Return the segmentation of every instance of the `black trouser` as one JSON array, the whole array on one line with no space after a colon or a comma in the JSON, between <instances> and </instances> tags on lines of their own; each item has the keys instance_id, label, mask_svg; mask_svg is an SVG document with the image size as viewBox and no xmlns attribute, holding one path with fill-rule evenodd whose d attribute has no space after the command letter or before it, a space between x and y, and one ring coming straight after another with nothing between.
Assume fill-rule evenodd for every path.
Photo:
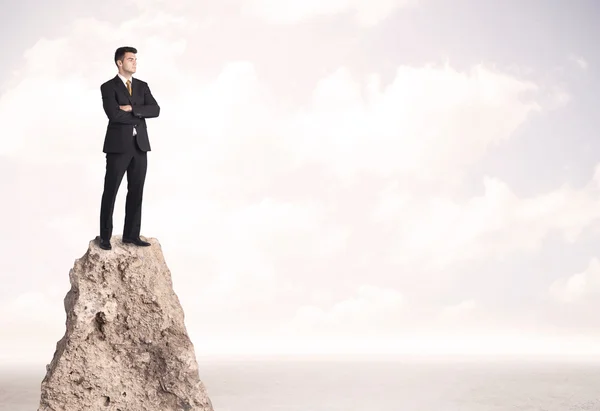
<instances>
[{"instance_id":1,"label":"black trouser","mask_svg":"<svg viewBox=\"0 0 600 411\"><path fill-rule=\"evenodd\" d=\"M138 238L140 234L143 190L147 167L147 153L140 150L133 137L133 145L127 153L106 153L106 171L104 183L104 189L101 202L100 221L100 237L105 240L110 240L112 236L113 224L113 211L118 190L125 172L127 172L127 183L126 210L123 234L123 238L134 239Z\"/></svg>"}]
</instances>

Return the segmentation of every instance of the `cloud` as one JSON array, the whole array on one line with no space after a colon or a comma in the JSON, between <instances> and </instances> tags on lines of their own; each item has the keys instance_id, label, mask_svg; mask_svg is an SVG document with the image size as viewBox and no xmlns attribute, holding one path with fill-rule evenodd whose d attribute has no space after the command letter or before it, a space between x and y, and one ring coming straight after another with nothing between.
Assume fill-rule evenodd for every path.
<instances>
[{"instance_id":1,"label":"cloud","mask_svg":"<svg viewBox=\"0 0 600 411\"><path fill-rule=\"evenodd\" d=\"M293 114L290 128L287 133L289 144L300 161L317 161L330 164L338 175L351 175L364 170L384 177L399 172L413 174L424 178L436 176L473 164L491 147L509 139L513 132L533 113L541 110L541 106L535 100L522 98L523 93L537 90L537 85L513 78L482 65L475 66L468 72L460 72L447 65L440 67L428 66L420 67L401 66L397 68L394 79L384 87L380 76L374 72L364 83L352 76L347 68L343 67L319 82L314 91L311 107Z\"/></svg>"},{"instance_id":2,"label":"cloud","mask_svg":"<svg viewBox=\"0 0 600 411\"><path fill-rule=\"evenodd\" d=\"M142 234L159 238L194 335L230 336L301 335L350 336L386 336L404 326L451 326L465 320L477 327L489 310L468 283L462 297L447 305L416 301L411 294L427 270L437 279L463 262L484 260L538 249L549 233L559 232L566 241L575 241L598 220L598 169L591 183L579 190L566 185L539 195L519 196L498 176L484 176L475 194L462 179L494 147L510 144L520 126L569 101L557 88L524 80L483 63L464 70L446 64L398 65L390 75L378 68L364 75L349 62L332 67L318 59L308 60L322 76L300 92L278 87L270 80L266 58L226 48L203 21L195 25L192 13L181 16L149 11L149 3L135 2L144 12L119 25L92 19L78 20L64 38L40 40L25 53L25 61L0 99L0 121L5 124L0 152L7 170L0 179L6 198L18 198L18 204L6 204L16 217L3 228L8 232L30 232L61 245L40 250L43 264L29 261L27 240L5 239L11 252L4 264L15 278L36 278L35 285L65 277L74 255L79 255L96 234L104 165L101 149L106 124L98 86L114 75L114 45L131 44L139 48L139 77L148 81L162 109L160 118L149 120L151 142ZM354 13L363 24L373 25L401 6L401 2L308 2L286 10L278 3L265 15L267 3L256 1L246 11L273 22L290 23L317 16ZM124 216L124 184L118 196L114 217L116 234ZM198 35L214 36L214 54L198 50ZM86 49L86 57L64 71L64 64L77 50ZM291 65L284 76L304 78L304 68ZM32 309L10 327L28 327ZM64 318L55 313L47 320L60 328ZM5 312L24 302L8 298ZM222 57L208 69L205 63L213 54ZM405 277L405 288L389 283ZM179 8L191 7L187 2L177 2Z\"/></svg>"},{"instance_id":3,"label":"cloud","mask_svg":"<svg viewBox=\"0 0 600 411\"><path fill-rule=\"evenodd\" d=\"M308 0L300 2L285 0L251 0L243 3L242 10L244 14L260 17L270 23L283 24L292 24L315 17L321 16L351 13L355 16L357 23L363 26L374 26L397 9L415 5L417 0L361 0Z\"/></svg>"},{"instance_id":4,"label":"cloud","mask_svg":"<svg viewBox=\"0 0 600 411\"><path fill-rule=\"evenodd\" d=\"M569 304L576 304L593 302L597 302L600 291L600 261L597 257L593 257L584 271L572 275L572 276L558 279L552 283L549 289L550 296L558 302Z\"/></svg>"},{"instance_id":5,"label":"cloud","mask_svg":"<svg viewBox=\"0 0 600 411\"><path fill-rule=\"evenodd\" d=\"M357 287L354 294L346 299L338 301L325 309L315 305L305 305L298 308L293 319L282 328L282 332L302 335L349 336L359 336L367 334L383 335L394 331L389 327L398 328L400 316L404 317L404 299L401 293L396 290L369 285L362 285Z\"/></svg>"},{"instance_id":6,"label":"cloud","mask_svg":"<svg viewBox=\"0 0 600 411\"><path fill-rule=\"evenodd\" d=\"M0 330L2 330L2 337L0 341L0 350L4 355L0 354L3 363L38 363L42 361L49 362L54 351L56 342L64 335L64 327L66 316L63 303L64 295L58 286L45 286L43 291L27 291L4 300L0 305ZM48 342L43 346L37 346L41 341Z\"/></svg>"},{"instance_id":7,"label":"cloud","mask_svg":"<svg viewBox=\"0 0 600 411\"><path fill-rule=\"evenodd\" d=\"M14 87L0 98L2 118L8 123L25 123L28 127L9 130L14 137L0 152L7 155L22 155L32 146L31 161L70 160L64 155L68 146L91 157L97 151L102 138L80 138L81 133L103 129L106 119L99 107L99 83L107 80L106 72L114 71L112 44L123 39L143 50L139 74L153 79L150 84L164 110L159 121L152 122L153 145L159 150L175 148L174 138L190 149L184 155L199 155L198 166L217 167L226 173L258 170L271 180L275 172L315 162L326 165L339 176L350 177L362 171L387 176L395 172L407 172L422 176L436 176L473 163L492 146L506 140L531 114L541 110L540 102L522 95L537 91L539 87L482 65L474 66L470 72L461 72L448 66L398 67L393 80L385 86L379 73L373 73L364 79L356 76L344 65L316 83L310 104L300 108L282 104L286 97L260 79L255 63L248 61L226 61L217 77L202 75L202 61L188 61L184 69L176 62L186 53L193 28L188 20L160 13L146 13L116 27L91 19L74 23L72 37L40 42L28 51L19 81L13 79ZM86 60L67 76L60 68L72 49L77 49L81 38L93 38L98 45ZM25 121L23 112L17 110L34 96L49 107L37 118L47 126L44 135L37 133L33 122ZM149 36L152 27L173 28L166 37ZM88 161L85 156L70 156L74 160ZM166 135L173 135L172 142L164 141ZM62 110L68 104L68 118Z\"/></svg>"},{"instance_id":8,"label":"cloud","mask_svg":"<svg viewBox=\"0 0 600 411\"><path fill-rule=\"evenodd\" d=\"M335 17L341 15L348 15L352 17L359 27L372 27L380 23L397 10L417 6L420 0L320 0L322 1L308 0L301 2L285 0L278 1L272 0L232 0L220 3L200 3L188 0L167 1L163 0L128 0L127 3L133 5L143 12L153 12L159 10L170 14L175 12L181 15L195 15L207 18L207 22L229 18L256 18L270 24L283 25L292 25L320 17Z\"/></svg>"},{"instance_id":9,"label":"cloud","mask_svg":"<svg viewBox=\"0 0 600 411\"><path fill-rule=\"evenodd\" d=\"M440 316L443 320L455 322L458 321L464 321L465 314L472 312L477 306L476 302L471 299L469 300L465 300L457 304L445 307L443 309Z\"/></svg>"},{"instance_id":10,"label":"cloud","mask_svg":"<svg viewBox=\"0 0 600 411\"><path fill-rule=\"evenodd\" d=\"M117 72L112 57L117 44L135 44L144 51L146 73L166 76L164 69L176 63L164 63L176 59L186 48L178 34L185 33L189 27L182 18L171 18L164 13L142 14L142 15L116 26L91 18L82 19L74 21L68 36L54 39L41 39L24 52L24 63L7 82L7 91L0 96L0 121L6 123L3 135L11 135L10 139L4 137L0 155L17 156L30 162L50 164L77 163L82 166L90 162L90 158L101 150L107 120L101 106L100 85ZM73 50L86 50L86 58L68 70L64 70L64 62L73 59ZM166 36L157 37L151 34L152 29L166 25L172 28ZM31 105L31 100L44 109L22 110ZM88 40L96 45L90 49Z\"/></svg>"},{"instance_id":11,"label":"cloud","mask_svg":"<svg viewBox=\"0 0 600 411\"><path fill-rule=\"evenodd\" d=\"M582 189L574 189L565 184L560 188L538 195L520 198L501 180L487 176L483 180L484 194L460 201L438 196L416 196L408 189L402 188L395 184L384 189L377 204L373 208L371 216L373 221L381 221L382 210L386 210L387 223L395 227L395 246L389 250L390 258L399 263L416 264L438 270L460 262L504 257L517 252L539 250L544 239L551 233L557 232L562 235L565 241L572 243L600 219L600 203L596 172L593 179ZM401 206L387 207L387 201Z\"/></svg>"},{"instance_id":12,"label":"cloud","mask_svg":"<svg viewBox=\"0 0 600 411\"><path fill-rule=\"evenodd\" d=\"M569 57L569 61L570 60L576 64L580 69L584 70L584 71L588 69L589 64L588 64L587 60L580 56L572 55L570 55Z\"/></svg>"}]
</instances>

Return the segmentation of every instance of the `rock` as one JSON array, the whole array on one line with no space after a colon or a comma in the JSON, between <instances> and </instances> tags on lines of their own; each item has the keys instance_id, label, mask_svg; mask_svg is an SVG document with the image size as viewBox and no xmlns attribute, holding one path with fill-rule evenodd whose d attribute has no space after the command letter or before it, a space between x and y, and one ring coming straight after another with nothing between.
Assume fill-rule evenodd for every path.
<instances>
[{"instance_id":1,"label":"rock","mask_svg":"<svg viewBox=\"0 0 600 411\"><path fill-rule=\"evenodd\" d=\"M107 251L99 248L96 241L92 240L85 255L76 261L69 274L71 287L64 300L67 319L65 336L57 343L56 350L41 385L41 398L38 411L214 411L205 387L200 379L193 345L185 328L183 310L172 286L171 274L166 265L159 242L153 238L147 239L152 245L144 248L122 243L120 236L114 236L111 241L113 248Z\"/></svg>"}]
</instances>

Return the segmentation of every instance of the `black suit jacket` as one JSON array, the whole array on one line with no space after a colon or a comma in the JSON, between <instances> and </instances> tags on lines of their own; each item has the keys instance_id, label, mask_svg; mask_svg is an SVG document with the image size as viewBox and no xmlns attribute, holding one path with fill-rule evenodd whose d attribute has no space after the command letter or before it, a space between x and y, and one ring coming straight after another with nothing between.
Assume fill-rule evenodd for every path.
<instances>
[{"instance_id":1,"label":"black suit jacket","mask_svg":"<svg viewBox=\"0 0 600 411\"><path fill-rule=\"evenodd\" d=\"M130 96L126 86L117 74L114 78L100 85L104 111L109 119L106 132L103 149L103 153L122 153L131 150L133 139L137 139L137 146L143 151L151 151L145 118L159 117L160 108L150 91L147 83L136 78L132 78L132 95ZM119 109L123 105L132 105L132 111L128 112ZM133 137L133 129L135 125L137 135Z\"/></svg>"}]
</instances>

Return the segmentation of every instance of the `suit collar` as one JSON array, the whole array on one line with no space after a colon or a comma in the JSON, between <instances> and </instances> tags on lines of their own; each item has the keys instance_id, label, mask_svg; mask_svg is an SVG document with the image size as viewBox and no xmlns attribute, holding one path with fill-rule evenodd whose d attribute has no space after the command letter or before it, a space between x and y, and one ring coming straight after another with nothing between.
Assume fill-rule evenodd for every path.
<instances>
[{"instance_id":1,"label":"suit collar","mask_svg":"<svg viewBox=\"0 0 600 411\"><path fill-rule=\"evenodd\" d=\"M127 79L119 73L117 73L116 77L120 79L124 84L126 83ZM134 81L133 75L131 78L132 85Z\"/></svg>"},{"instance_id":2,"label":"suit collar","mask_svg":"<svg viewBox=\"0 0 600 411\"><path fill-rule=\"evenodd\" d=\"M132 105L132 96L129 95L129 92L125 84L121 78L119 74L116 74L113 80L114 81L117 88L121 90L121 92L123 92L130 102ZM134 85L135 83L133 77L132 79L132 89L134 89Z\"/></svg>"}]
</instances>

